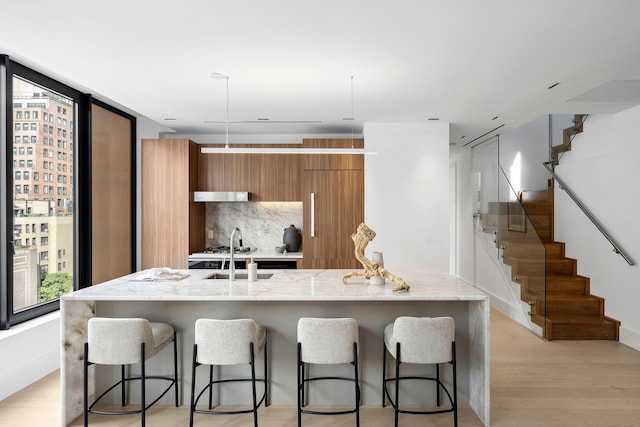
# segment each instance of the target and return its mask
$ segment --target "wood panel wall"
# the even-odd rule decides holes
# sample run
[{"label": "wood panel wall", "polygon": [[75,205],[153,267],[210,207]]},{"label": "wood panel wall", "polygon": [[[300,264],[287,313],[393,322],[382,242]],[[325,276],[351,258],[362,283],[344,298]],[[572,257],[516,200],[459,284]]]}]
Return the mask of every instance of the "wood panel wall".
[{"label": "wood panel wall", "polygon": [[132,206],[133,161],[132,154],[132,120],[92,104],[92,140],[91,144],[92,162],[92,285],[131,273],[134,269],[133,261]]}]

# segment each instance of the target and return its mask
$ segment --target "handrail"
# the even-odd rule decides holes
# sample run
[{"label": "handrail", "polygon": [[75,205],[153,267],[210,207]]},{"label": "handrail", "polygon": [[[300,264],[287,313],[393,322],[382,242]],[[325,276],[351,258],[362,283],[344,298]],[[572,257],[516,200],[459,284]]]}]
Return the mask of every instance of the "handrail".
[{"label": "handrail", "polygon": [[580,201],[560,178],[556,175],[551,166],[551,162],[544,162],[543,165],[549,173],[559,185],[584,213],[587,217],[603,235],[613,246],[613,251],[622,256],[627,263],[632,267],[635,263],[624,252],[611,236],[607,232],[604,228],[584,205]]}]

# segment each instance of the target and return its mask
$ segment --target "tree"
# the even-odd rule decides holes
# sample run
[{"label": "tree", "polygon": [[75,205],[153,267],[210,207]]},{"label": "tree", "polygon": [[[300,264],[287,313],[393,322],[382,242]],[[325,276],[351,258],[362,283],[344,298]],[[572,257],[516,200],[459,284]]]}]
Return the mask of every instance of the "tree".
[{"label": "tree", "polygon": [[65,272],[59,272],[57,273],[51,273],[46,275],[40,287],[40,301],[44,302],[55,299],[67,293],[71,292],[72,288],[73,280],[72,276]]}]

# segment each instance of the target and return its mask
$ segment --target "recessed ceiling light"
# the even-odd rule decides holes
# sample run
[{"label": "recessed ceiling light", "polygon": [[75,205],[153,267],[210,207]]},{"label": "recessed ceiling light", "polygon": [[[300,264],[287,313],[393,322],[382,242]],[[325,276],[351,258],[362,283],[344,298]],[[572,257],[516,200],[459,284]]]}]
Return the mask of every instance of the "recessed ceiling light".
[{"label": "recessed ceiling light", "polygon": [[164,118],[165,121],[174,121],[178,119],[175,118]]},{"label": "recessed ceiling light", "polygon": [[561,82],[557,82],[553,84],[548,87],[547,89],[551,89],[559,85],[560,83]]},{"label": "recessed ceiling light", "polygon": [[459,139],[463,139],[467,136],[462,135],[464,136],[460,136],[462,137]]},{"label": "recessed ceiling light", "polygon": [[351,121],[356,120],[352,117],[345,117],[341,120],[346,121]]},{"label": "recessed ceiling light", "polygon": [[499,118],[499,116],[495,116],[491,119],[494,120],[495,120]]},{"label": "recessed ceiling light", "polygon": [[438,118],[428,118],[429,121],[437,121],[441,119]]},{"label": "recessed ceiling light", "polygon": [[271,119],[267,118],[257,118],[258,121],[268,121]]}]

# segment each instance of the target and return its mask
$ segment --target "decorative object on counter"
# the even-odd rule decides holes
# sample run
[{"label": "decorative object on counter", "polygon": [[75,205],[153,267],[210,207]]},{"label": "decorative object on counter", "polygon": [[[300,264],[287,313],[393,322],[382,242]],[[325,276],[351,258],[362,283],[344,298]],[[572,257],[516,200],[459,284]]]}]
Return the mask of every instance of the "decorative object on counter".
[{"label": "decorative object on counter", "polygon": [[257,279],[257,263],[255,263],[253,259],[250,259],[250,261],[247,266],[248,272],[248,281],[256,281]]},{"label": "decorative object on counter", "polygon": [[302,238],[301,234],[301,230],[292,225],[291,224],[288,228],[284,229],[283,242],[286,246],[286,250],[289,252],[298,252],[300,247]]},{"label": "decorative object on counter", "polygon": [[[383,268],[384,266],[383,256],[382,252],[373,252],[371,256],[371,260],[374,265],[376,264]],[[382,276],[372,276],[370,279],[370,284],[375,285],[385,285],[386,281],[386,279]]]},{"label": "decorative object on counter", "polygon": [[361,223],[358,227],[356,233],[352,234],[352,239],[355,245],[355,253],[356,259],[364,266],[364,271],[354,272],[343,275],[343,283],[346,284],[348,279],[352,277],[364,277],[368,280],[376,276],[389,279],[397,285],[392,292],[409,291],[410,287],[403,279],[392,274],[381,265],[373,262],[365,257],[364,251],[369,242],[375,238],[376,233],[365,224]]},{"label": "decorative object on counter", "polygon": [[275,251],[278,253],[285,253],[287,250],[287,245],[281,245],[283,246],[279,246],[275,247]]}]

